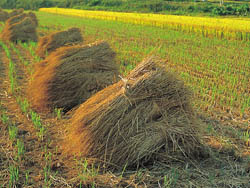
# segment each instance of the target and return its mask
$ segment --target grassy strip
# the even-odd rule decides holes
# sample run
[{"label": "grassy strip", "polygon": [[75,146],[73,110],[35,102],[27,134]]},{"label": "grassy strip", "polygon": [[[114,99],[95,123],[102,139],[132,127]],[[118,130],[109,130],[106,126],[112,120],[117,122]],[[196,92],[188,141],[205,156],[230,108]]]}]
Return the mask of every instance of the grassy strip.
[{"label": "grassy strip", "polygon": [[[23,43],[19,41],[18,40],[18,44],[24,48],[25,49],[29,51],[30,55],[34,58],[34,62],[39,62],[41,60],[39,56],[36,55],[35,50],[37,46],[37,43],[32,41],[31,41],[28,43]],[[19,56],[19,58],[21,58],[20,60],[23,62],[22,60],[22,57],[20,53],[21,52],[17,52],[17,53]],[[24,62],[24,65],[27,65],[27,62]]]},{"label": "grassy strip", "polygon": [[[18,103],[21,110],[26,116],[30,118],[37,132],[37,136],[41,142],[45,141],[46,144],[48,140],[45,140],[46,128],[42,123],[42,121],[39,115],[31,109],[30,110],[29,105],[27,99],[21,97],[19,92],[17,92],[18,84],[17,86],[16,77],[15,65],[11,60],[11,54],[9,49],[5,44],[1,42],[0,44],[1,44],[9,60],[9,70],[10,88],[11,88],[10,92],[15,96],[17,103]],[[17,126],[13,125],[9,125],[8,128],[10,140],[11,140],[13,144],[17,151],[16,152],[15,157],[16,165],[11,165],[9,168],[10,176],[9,187],[14,187],[19,184],[20,184],[19,179],[19,169],[18,162],[21,162],[22,156],[23,156],[25,151],[24,146],[24,142],[23,144],[22,140],[17,137],[18,131],[18,130]],[[51,160],[51,153],[47,153],[47,151],[43,151],[44,150],[43,148],[41,152],[45,152],[44,161],[45,159],[44,174],[44,186],[46,187],[50,187],[51,183],[50,178],[49,178],[51,174],[50,170],[51,166],[51,162],[49,162],[49,157]],[[19,51],[15,46],[16,45],[12,44],[11,45],[12,50],[16,52],[19,57],[20,61],[24,63],[24,65],[27,64],[24,60]],[[9,121],[9,117],[5,114],[4,113],[1,117],[2,122],[5,123],[9,124],[8,119]],[[28,173],[26,173],[25,182],[28,182],[29,176],[28,178]]]},{"label": "grassy strip", "polygon": [[17,85],[15,71],[15,64],[12,62],[10,52],[7,46],[1,41],[0,40],[0,45],[1,45],[5,52],[7,57],[8,57],[9,61],[9,69],[8,74],[10,82],[10,93],[14,95],[17,90]]},{"label": "grassy strip", "polygon": [[[42,149],[41,147],[41,152],[44,153],[43,162],[44,162],[43,171],[44,187],[51,187],[53,178],[58,174],[51,171],[53,154],[47,149],[50,142],[47,137],[47,129],[46,125],[44,125],[41,118],[39,114],[32,110],[26,98],[17,95],[16,100],[23,114],[30,119],[36,131],[36,137],[37,135],[39,141],[43,143],[44,143]],[[19,42],[18,44],[27,50],[28,50],[34,59],[35,62],[40,61],[39,57],[35,55],[34,49],[35,50],[37,44],[33,42],[27,43],[21,43]],[[15,51],[18,56],[19,59],[27,69],[29,74],[32,74],[32,67],[33,63],[28,63],[30,62],[25,61],[21,54],[21,52],[14,46],[12,46],[13,51]],[[58,108],[57,113],[57,118],[61,117],[61,112]]]},{"label": "grassy strip", "polygon": [[[46,128],[43,125],[40,116],[35,112],[31,109],[29,108],[29,104],[27,99],[23,98],[22,100],[21,96],[17,96],[16,99],[17,103],[19,104],[20,108],[24,114],[29,116],[30,117],[32,122],[34,126],[37,131],[37,135],[41,141],[43,141],[45,133]],[[25,62],[19,50],[13,45],[11,45],[12,49],[12,50],[16,52],[20,61],[25,65],[29,63]],[[34,43],[33,43],[28,46],[32,46],[28,48],[33,48]],[[23,45],[26,46],[28,45]]]},{"label": "grassy strip", "polygon": [[17,125],[13,122],[12,122],[10,118],[5,111],[1,110],[1,114],[0,119],[2,123],[8,127],[9,141],[10,139],[11,145],[14,149],[14,157],[12,158],[12,162],[9,162],[9,182],[8,187],[10,188],[14,187],[19,186],[21,182],[20,181],[19,168],[18,164],[21,163],[25,154],[25,150],[24,143],[21,138],[18,138],[18,129]]},{"label": "grassy strip", "polygon": [[[22,139],[18,137],[18,128],[16,124],[11,121],[6,112],[2,112],[1,119],[2,123],[8,126],[8,128],[9,138],[11,142],[13,147],[15,148],[15,152],[13,160],[14,163],[9,165],[9,187],[15,187],[20,185],[19,174],[19,168],[18,164],[21,163],[24,157],[25,153],[25,148],[24,143]],[[11,59],[11,55],[8,47],[1,41],[0,40],[0,44],[4,50],[9,61],[8,74],[10,82],[10,93],[15,96],[17,95],[18,87],[17,88],[16,74],[15,65],[12,61]],[[26,173],[26,180],[24,184],[26,185],[28,182],[28,176]]]}]

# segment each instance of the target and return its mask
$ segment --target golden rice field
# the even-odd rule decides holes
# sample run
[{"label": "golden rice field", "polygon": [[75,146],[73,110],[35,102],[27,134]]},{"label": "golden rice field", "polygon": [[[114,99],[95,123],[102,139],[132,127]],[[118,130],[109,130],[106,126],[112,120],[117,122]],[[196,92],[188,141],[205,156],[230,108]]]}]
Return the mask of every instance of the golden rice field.
[{"label": "golden rice field", "polygon": [[217,18],[197,17],[185,16],[165,15],[153,14],[131,13],[112,12],[104,11],[98,11],[78,10],[74,9],[54,8],[42,8],[38,11],[67,15],[76,16],[87,18],[91,18],[108,20],[112,20],[126,22],[136,24],[155,26],[163,28],[169,28],[181,31],[198,33],[206,37],[215,36],[219,38],[235,39],[242,40],[250,40],[250,20],[243,20],[228,18]]}]

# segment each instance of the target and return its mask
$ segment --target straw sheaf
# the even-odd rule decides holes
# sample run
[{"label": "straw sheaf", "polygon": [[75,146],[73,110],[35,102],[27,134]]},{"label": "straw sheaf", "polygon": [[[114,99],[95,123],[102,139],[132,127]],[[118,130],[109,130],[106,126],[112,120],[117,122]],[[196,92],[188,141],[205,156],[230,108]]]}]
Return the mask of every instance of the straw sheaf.
[{"label": "straw sheaf", "polygon": [[52,111],[56,108],[62,108],[67,111],[80,104],[86,100],[98,91],[113,83],[118,74],[118,69],[114,59],[115,54],[106,42],[101,42],[94,45],[78,45],[67,47],[62,47],[58,49],[41,62],[35,67],[35,72],[31,79],[31,81],[28,90],[28,94],[33,107],[38,111],[45,112]]},{"label": "straw sheaf", "polygon": [[197,123],[190,103],[191,93],[184,85],[183,81],[178,80],[174,74],[167,72],[158,64],[156,59],[150,58],[138,65],[128,76],[117,83],[110,86],[97,93],[80,106],[74,113],[69,126],[68,134],[63,147],[66,154],[94,158],[102,162],[106,165],[117,168],[121,168],[126,165],[131,166],[155,160],[167,161],[174,158],[179,160],[200,155],[202,146],[199,137],[199,124]]},{"label": "straw sheaf", "polygon": [[32,41],[37,41],[36,25],[35,24],[30,17],[23,17],[25,18],[16,23],[9,25],[11,24],[6,24],[4,29],[2,33],[2,39],[8,41],[16,42],[19,41],[23,42]]},{"label": "straw sheaf", "polygon": [[9,14],[9,18],[12,17],[16,16],[23,13],[24,11],[25,10],[21,8],[19,9],[15,9],[11,12]]},{"label": "straw sheaf", "polygon": [[23,18],[30,17],[33,22],[34,22],[35,26],[38,26],[38,21],[35,14],[31,12],[27,13],[22,13],[15,16],[10,17],[6,22],[6,25],[10,25],[9,26],[17,23],[23,20],[25,19]]},{"label": "straw sheaf", "polygon": [[41,58],[45,58],[45,56],[50,54],[50,53],[54,51],[60,47],[67,46],[71,46],[77,44],[79,44],[83,42],[83,40],[80,29],[78,28],[71,28],[65,31],[56,32],[46,36],[42,37],[39,41],[38,46],[36,51],[37,55],[41,57]]},{"label": "straw sheaf", "polygon": [[9,17],[9,16],[8,12],[1,10],[0,11],[0,21],[5,22]]}]

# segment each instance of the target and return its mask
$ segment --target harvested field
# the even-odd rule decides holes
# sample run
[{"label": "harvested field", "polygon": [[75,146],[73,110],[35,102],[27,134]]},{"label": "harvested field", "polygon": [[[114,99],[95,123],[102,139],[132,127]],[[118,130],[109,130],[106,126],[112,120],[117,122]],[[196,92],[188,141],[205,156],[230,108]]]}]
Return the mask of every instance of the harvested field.
[{"label": "harvested field", "polygon": [[34,74],[33,75],[27,92],[32,105],[38,112],[47,111],[52,111],[56,108],[61,108],[67,111],[80,104],[86,100],[98,91],[106,87],[114,82],[118,74],[118,69],[114,60],[115,53],[114,53],[106,42],[101,42],[83,46],[79,45],[68,47],[64,47],[60,48],[54,52],[43,61],[36,65]]},{"label": "harvested field", "polygon": [[139,165],[157,160],[164,162],[175,159],[178,160],[184,160],[189,157],[197,159],[203,155],[202,150],[202,145],[199,138],[200,133],[199,131],[202,127],[196,119],[193,112],[190,101],[191,94],[182,81],[178,80],[173,74],[164,71],[164,67],[157,65],[156,59],[149,58],[137,66],[127,77],[115,84],[110,86],[99,92],[85,102],[74,112],[71,125],[69,125],[69,135],[66,136],[66,151],[74,156],[77,154],[87,158],[95,158],[99,161],[104,162],[106,167],[111,166],[121,169],[125,166]]},{"label": "harvested field", "polygon": [[[27,187],[83,188],[91,187],[100,188],[155,188],[159,187],[184,188],[209,188],[213,187],[224,188],[250,188],[250,168],[250,134],[249,65],[250,43],[244,40],[224,40],[204,37],[182,32],[182,28],[171,29],[124,23],[114,20],[101,20],[59,15],[41,12],[33,12],[38,16],[39,24],[37,30],[40,36],[74,27],[80,28],[84,38],[84,44],[90,44],[96,41],[107,41],[108,45],[116,53],[115,61],[119,68],[122,80],[109,83],[108,87],[94,93],[82,104],[77,106],[67,113],[51,105],[47,111],[37,111],[29,101],[33,96],[27,92],[31,82],[48,77],[54,79],[58,71],[62,73],[54,85],[58,92],[54,91],[53,96],[66,95],[66,91],[70,91],[73,99],[78,86],[72,82],[85,72],[75,62],[83,62],[86,56],[82,57],[74,47],[84,48],[83,45],[59,48],[50,54],[45,60],[39,77],[34,77],[38,66],[42,66],[40,57],[36,56],[37,42],[14,43],[0,40],[0,187]],[[161,58],[159,67],[167,66],[163,69],[157,70],[158,64],[147,72],[139,74],[138,63],[151,54]],[[94,54],[99,63],[107,50],[102,49],[98,56]],[[50,63],[46,61],[52,54],[56,54],[61,48],[66,50],[50,59]],[[60,57],[60,63],[52,65],[53,71],[46,67]],[[43,86],[38,83],[35,94],[43,91]],[[97,72],[89,74],[86,81],[96,83],[88,80],[93,75],[100,77]],[[1,21],[0,31],[5,27]],[[45,81],[46,87],[53,84]],[[172,83],[167,87],[163,83]],[[176,97],[176,93],[183,97]],[[72,143],[66,142],[72,139]],[[82,146],[86,143],[87,147]]]},{"label": "harvested field", "polygon": [[70,28],[69,30],[56,32],[49,35],[47,35],[39,39],[38,47],[37,48],[36,53],[39,57],[44,58],[46,58],[44,57],[57,49],[57,48],[65,46],[71,46],[77,44],[79,44],[83,42],[83,40],[80,29],[78,28]]}]

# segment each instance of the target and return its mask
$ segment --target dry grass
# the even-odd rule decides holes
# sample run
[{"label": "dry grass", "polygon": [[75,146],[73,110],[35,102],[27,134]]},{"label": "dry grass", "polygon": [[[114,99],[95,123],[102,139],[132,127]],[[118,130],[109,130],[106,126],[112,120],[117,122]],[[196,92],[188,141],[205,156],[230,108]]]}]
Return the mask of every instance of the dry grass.
[{"label": "dry grass", "polygon": [[9,16],[8,12],[4,11],[5,10],[0,10],[0,21],[5,22],[9,17]]},{"label": "dry grass", "polygon": [[149,163],[155,160],[165,162],[171,160],[184,160],[187,158],[198,158],[203,156],[203,148],[199,136],[201,125],[197,122],[190,103],[191,95],[190,91],[185,87],[183,82],[177,79],[175,75],[165,71],[157,62],[155,58],[149,58],[137,66],[128,76],[117,83],[110,86],[99,92],[82,104],[74,113],[71,123],[68,127],[69,135],[66,136],[64,147],[66,153],[77,155],[84,157],[95,158],[100,161],[104,162],[106,166],[117,168],[122,168],[126,166],[140,165],[145,163]]},{"label": "dry grass", "polygon": [[10,25],[9,26],[17,23],[23,20],[24,18],[29,17],[30,17],[35,25],[36,26],[38,26],[38,22],[37,18],[35,14],[31,12],[27,13],[25,13],[19,14],[15,16],[10,17],[7,21],[6,24],[6,25]]},{"label": "dry grass", "polygon": [[36,15],[32,12],[28,12],[27,15],[27,17],[30,17],[35,24],[37,27],[39,23],[38,22]]},{"label": "dry grass", "polygon": [[56,108],[62,108],[67,111],[80,104],[86,100],[98,91],[113,83],[118,74],[118,70],[114,60],[115,53],[114,53],[106,42],[102,42],[89,45],[77,45],[69,47],[63,47],[58,49],[49,56],[43,61],[37,64],[28,89],[28,95],[33,107],[38,111],[52,111]]},{"label": "dry grass", "polygon": [[[14,17],[8,20],[3,30],[2,35],[2,39],[6,41],[10,41],[15,42],[19,41],[23,42],[32,41],[37,41],[36,25],[35,24],[32,19],[32,18],[25,16],[19,21],[18,16],[16,17]],[[18,19],[14,21],[15,18],[17,18]]]},{"label": "dry grass", "polygon": [[18,9],[15,9],[11,12],[9,14],[9,18],[22,14],[24,11],[24,9],[22,8]]},{"label": "dry grass", "polygon": [[81,35],[81,32],[79,28],[71,28],[65,31],[56,32],[49,35],[47,35],[39,39],[38,48],[37,46],[36,54],[42,58],[45,58],[45,56],[50,54],[50,53],[54,51],[58,48],[64,46],[69,46],[82,43],[83,39]]},{"label": "dry grass", "polygon": [[11,17],[8,19],[7,20],[4,28],[2,34],[2,39],[6,41],[10,41],[15,42],[19,41],[19,40],[23,42],[30,41],[37,41],[38,36],[37,38],[36,28],[38,25],[38,21],[35,14],[31,12],[27,13],[21,13]]}]

